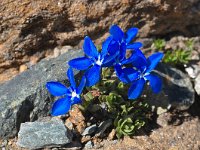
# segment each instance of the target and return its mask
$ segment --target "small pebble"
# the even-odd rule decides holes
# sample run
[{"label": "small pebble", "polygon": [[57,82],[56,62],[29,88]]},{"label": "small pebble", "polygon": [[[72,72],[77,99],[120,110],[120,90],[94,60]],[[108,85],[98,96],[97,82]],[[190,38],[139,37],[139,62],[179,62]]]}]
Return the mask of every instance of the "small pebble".
[{"label": "small pebble", "polygon": [[20,74],[22,72],[23,72],[29,68],[25,65],[21,65],[19,69]]},{"label": "small pebble", "polygon": [[113,130],[109,133],[108,138],[109,140],[113,140],[116,134],[116,133],[115,129],[111,129]]},{"label": "small pebble", "polygon": [[97,127],[95,123],[94,125],[87,127],[82,134],[82,136],[89,135],[93,134],[97,129]]}]

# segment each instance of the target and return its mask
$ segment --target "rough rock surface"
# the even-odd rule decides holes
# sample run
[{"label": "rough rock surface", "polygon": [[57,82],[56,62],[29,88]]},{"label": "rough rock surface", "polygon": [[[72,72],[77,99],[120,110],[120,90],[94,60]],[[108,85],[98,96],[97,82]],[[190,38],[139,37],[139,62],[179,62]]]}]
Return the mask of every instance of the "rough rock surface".
[{"label": "rough rock surface", "polygon": [[98,129],[97,132],[95,136],[103,136],[103,135],[107,128],[108,129],[112,124],[112,120],[107,120],[102,122],[101,122],[99,126],[98,125]]},{"label": "rough rock surface", "polygon": [[20,65],[24,64],[28,66],[33,64],[50,53],[50,50],[57,45],[76,45],[82,40],[85,35],[91,36],[98,43],[105,37],[110,25],[115,23],[120,25],[124,30],[134,25],[140,28],[140,37],[154,36],[159,35],[174,35],[181,34],[187,36],[194,36],[200,33],[199,23],[200,25],[200,0],[187,0],[183,3],[182,1],[166,0],[45,0],[47,1],[39,0],[35,1],[29,0],[2,0],[0,7],[0,81],[8,80],[18,73],[20,69]]},{"label": "rough rock surface", "polygon": [[33,122],[29,122],[23,123],[21,124],[19,133],[18,134],[18,140],[17,144],[18,146],[30,149],[37,149],[41,148],[50,147],[56,146],[57,147],[70,143],[72,140],[72,134],[65,126],[62,120],[61,120],[57,118],[52,118],[52,119]]},{"label": "rough rock surface", "polygon": [[195,86],[196,87],[194,87],[198,95],[200,95],[200,73],[195,80],[195,84],[194,82]]},{"label": "rough rock surface", "polygon": [[28,70],[15,77],[15,78],[1,85],[0,86],[0,137],[11,137],[16,135],[20,127],[20,123],[37,120],[38,118],[43,116],[47,116],[51,106],[51,102],[55,100],[50,95],[45,87],[46,81],[57,81],[66,82],[66,75],[65,73],[68,67],[66,62],[75,57],[82,56],[82,51],[78,50],[76,51],[71,51],[60,56],[54,59],[46,60],[42,61]]},{"label": "rough rock surface", "polygon": [[[157,107],[167,108],[172,107],[181,110],[186,110],[193,104],[195,99],[195,95],[193,87],[189,77],[186,75],[181,71],[177,69],[164,64],[162,64],[160,63],[156,69],[155,71],[161,78],[163,83],[163,87],[162,91],[158,94],[153,94],[151,90],[150,89],[146,90],[148,99],[147,99],[149,103],[156,106]],[[149,88],[149,87],[150,86],[146,87]]]},{"label": "rough rock surface", "polygon": [[95,124],[93,125],[92,125],[86,128],[82,134],[81,133],[82,136],[89,135],[93,134],[97,129],[97,125]]}]

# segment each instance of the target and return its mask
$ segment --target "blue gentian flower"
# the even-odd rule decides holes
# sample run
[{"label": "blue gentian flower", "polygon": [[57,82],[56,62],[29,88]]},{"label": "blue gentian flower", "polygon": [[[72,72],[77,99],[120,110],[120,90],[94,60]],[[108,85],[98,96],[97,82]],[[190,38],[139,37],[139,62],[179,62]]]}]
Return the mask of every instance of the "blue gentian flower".
[{"label": "blue gentian flower", "polygon": [[110,29],[110,33],[113,38],[113,39],[110,44],[108,48],[108,53],[111,55],[113,55],[117,53],[117,52],[119,53],[116,58],[112,61],[111,61],[106,64],[103,65],[107,67],[113,66],[117,64],[125,64],[130,63],[133,58],[135,54],[130,57],[131,58],[126,59],[126,50],[128,49],[134,51],[133,53],[137,53],[137,49],[141,48],[142,47],[142,43],[140,42],[135,42],[131,43],[131,42],[136,36],[138,32],[138,28],[131,28],[125,33],[116,25],[112,25]]},{"label": "blue gentian flower", "polygon": [[[131,43],[131,42],[136,36],[138,32],[138,28],[131,28],[125,33],[122,31],[120,27],[116,25],[112,25],[110,29],[110,34],[111,34],[113,38],[116,43],[113,42],[113,45],[115,45],[115,47],[119,47],[120,53],[122,58],[125,57],[126,51],[127,49],[132,50],[138,49],[142,47],[142,43],[140,42],[135,42]],[[112,50],[114,49],[110,49],[109,52],[112,53],[113,53]]]},{"label": "blue gentian flower", "polygon": [[104,64],[111,60],[116,56],[112,55],[107,55],[108,47],[110,43],[112,40],[112,36],[107,38],[103,44],[102,46],[102,50],[103,51],[99,52],[98,51],[91,39],[87,36],[86,36],[84,40],[83,49],[86,55],[86,56],[78,58],[73,59],[69,61],[69,65],[74,68],[80,70],[88,70],[85,72],[86,80],[87,78],[86,85],[87,86],[92,86],[96,84],[100,79],[101,71],[102,66],[103,68],[103,64]]},{"label": "blue gentian flower", "polygon": [[47,82],[46,87],[50,93],[54,96],[61,96],[63,97],[54,102],[51,112],[52,116],[56,116],[65,114],[68,112],[72,105],[76,104],[81,103],[80,94],[81,94],[83,89],[85,85],[86,80],[84,76],[82,78],[78,87],[76,87],[76,85],[74,77],[72,68],[69,68],[67,72],[67,75],[71,85],[70,87],[67,87],[62,84],[58,82]]},{"label": "blue gentian flower", "polygon": [[[142,47],[142,43],[141,42],[137,42],[129,43],[131,42],[133,38],[135,38],[138,32],[138,30],[137,28],[133,28],[129,29],[125,34],[117,25],[113,25],[110,29],[110,34],[112,35],[113,39],[108,50],[109,53],[112,54],[116,52],[117,51],[119,51],[119,55],[111,62],[108,62],[110,63],[105,65],[108,66],[114,66],[116,73],[116,75],[120,78],[121,81],[122,79],[120,75],[122,75],[122,72],[121,72],[123,65],[129,64],[130,63],[138,59],[137,57],[143,57],[139,55],[141,55],[141,51],[138,49]],[[126,58],[126,52],[127,50],[131,50],[132,51],[132,55],[128,58]],[[126,76],[128,70],[126,69],[124,69],[122,70],[126,72]],[[127,83],[129,81],[122,80]],[[136,76],[135,75],[131,73],[132,76]]]},{"label": "blue gentian flower", "polygon": [[131,85],[128,92],[128,98],[130,99],[134,99],[138,98],[141,94],[144,88],[146,81],[148,81],[150,82],[150,86],[152,90],[154,93],[158,93],[161,91],[162,85],[161,79],[155,75],[150,72],[156,67],[159,62],[163,57],[163,53],[158,52],[153,54],[147,59],[145,57],[141,51],[141,57],[137,57],[133,63],[134,68],[127,68],[121,69],[119,66],[117,69],[118,75],[120,80],[125,83],[131,83]]},{"label": "blue gentian flower", "polygon": [[140,42],[129,43],[136,37],[136,36],[138,32],[138,28],[131,28],[125,33],[122,31],[120,27],[116,25],[112,25],[110,29],[110,34],[114,37],[112,38],[120,44],[118,45],[125,45],[126,47],[126,49],[133,49],[142,47],[142,43]]}]

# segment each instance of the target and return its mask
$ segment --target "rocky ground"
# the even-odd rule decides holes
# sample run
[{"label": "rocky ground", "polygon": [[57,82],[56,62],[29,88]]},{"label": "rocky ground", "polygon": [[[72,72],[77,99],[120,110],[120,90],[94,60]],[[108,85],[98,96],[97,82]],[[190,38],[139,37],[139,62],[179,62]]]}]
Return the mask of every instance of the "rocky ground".
[{"label": "rocky ground", "polygon": [[[173,114],[169,112],[165,113],[157,118],[157,122],[151,122],[151,124],[147,124],[147,126],[134,136],[130,138],[131,137],[124,137],[123,139],[119,140],[115,138],[113,131],[110,132],[108,137],[105,137],[104,139],[96,137],[91,138],[95,131],[89,130],[87,128],[83,130],[83,134],[81,141],[80,141],[75,138],[70,144],[66,144],[61,148],[44,148],[47,149],[54,149],[52,150],[61,149],[96,149],[117,150],[115,149],[124,150],[134,149],[139,150],[150,150],[148,149],[159,150],[167,149],[170,150],[200,150],[200,133],[199,135],[200,127],[200,123],[199,116],[196,116],[190,112],[194,110],[194,107],[187,112],[177,112]],[[16,137],[15,139],[5,140],[1,142],[2,149],[25,150],[27,148],[21,148],[15,144],[18,142]],[[33,143],[37,143],[38,146],[42,142],[36,141],[32,141]],[[69,127],[69,123],[67,120],[64,124]],[[45,131],[44,131],[41,136],[45,136]],[[60,133],[58,137],[63,137]],[[27,125],[27,128],[30,128],[30,125]],[[54,137],[53,133],[51,138],[55,138]],[[29,138],[28,134],[25,139]],[[76,124],[74,121],[72,126]],[[94,127],[90,126],[90,129]],[[33,145],[32,143],[28,146]],[[80,126],[80,121],[78,125]],[[58,126],[58,123],[55,125]],[[44,145],[44,142],[41,144]],[[33,133],[28,133],[31,134]]]},{"label": "rocky ground", "polygon": [[[54,48],[54,55],[49,56],[47,60],[42,61],[16,77],[12,80],[0,86],[0,94],[3,101],[0,110],[4,113],[4,117],[0,118],[0,122],[3,130],[0,131],[2,137],[11,137],[7,140],[1,140],[1,147],[4,149],[27,149],[22,147],[36,148],[55,149],[130,149],[146,150],[150,149],[191,150],[198,150],[200,145],[200,134],[198,134],[200,130],[200,113],[199,109],[200,105],[200,99],[198,94],[199,90],[197,82],[199,82],[198,78],[199,74],[199,37],[192,38],[180,37],[175,37],[166,42],[164,50],[180,48],[186,49],[184,42],[192,39],[194,41],[191,59],[187,65],[177,69],[168,65],[160,64],[157,69],[157,73],[163,77],[164,84],[163,93],[156,96],[148,93],[148,88],[146,93],[150,104],[158,107],[156,114],[153,115],[152,119],[148,121],[145,127],[132,137],[125,137],[120,140],[117,139],[115,133],[109,120],[102,120],[95,123],[88,121],[78,107],[74,107],[67,116],[52,119],[44,116],[49,116],[50,104],[55,98],[50,97],[44,86],[47,80],[57,80],[62,82],[66,82],[65,76],[66,62],[67,60],[82,54],[81,50],[67,50],[67,48],[73,49],[69,46]],[[144,44],[143,50],[147,55],[154,51],[153,38],[142,39]],[[25,90],[21,91],[19,87],[26,86]],[[20,132],[19,127],[22,122],[28,122],[21,125]],[[10,96],[9,92],[16,93]],[[15,135],[19,131],[18,137]],[[176,90],[176,95],[173,94]],[[55,126],[60,126],[59,129]],[[18,85],[15,87],[12,85]]]}]

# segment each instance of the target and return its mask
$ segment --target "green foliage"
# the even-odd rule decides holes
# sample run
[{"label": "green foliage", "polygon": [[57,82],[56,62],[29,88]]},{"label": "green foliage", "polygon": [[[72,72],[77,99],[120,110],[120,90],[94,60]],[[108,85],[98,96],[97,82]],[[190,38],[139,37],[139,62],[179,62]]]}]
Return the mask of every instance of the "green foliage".
[{"label": "green foliage", "polygon": [[189,62],[192,50],[193,50],[194,45],[194,41],[192,40],[187,40],[185,43],[185,47],[186,45],[185,49],[184,49],[168,50],[165,55],[164,60],[163,58],[163,62],[168,63],[173,65],[177,65],[186,64]]},{"label": "green foliage", "polygon": [[102,71],[102,75],[103,79],[107,79],[111,78],[111,77],[113,74],[114,70],[109,68],[103,68]]},{"label": "green foliage", "polygon": [[136,130],[139,130],[143,125],[144,127],[145,123],[143,120],[137,119],[134,121],[133,120],[131,117],[127,117],[127,118],[116,119],[114,123],[114,124],[116,127],[116,135],[119,139],[120,138],[123,136],[129,136],[134,134]]},{"label": "green foliage", "polygon": [[116,120],[114,124],[116,127],[117,137],[119,138],[124,135],[132,135],[134,132],[134,128],[136,127],[134,127],[132,119],[130,117],[126,117],[128,118]]},{"label": "green foliage", "polygon": [[142,102],[136,103],[138,102],[132,101],[134,102],[130,101],[132,102],[125,101],[123,105],[119,106],[122,108],[117,112],[119,112],[117,117],[115,118],[114,125],[116,129],[116,134],[118,138],[121,138],[123,136],[132,135],[136,132],[142,127],[145,125],[145,121],[146,115],[147,112],[149,107],[146,103]]},{"label": "green foliage", "polygon": [[192,40],[187,40],[185,43],[185,49],[176,49],[164,50],[166,43],[167,42],[163,39],[157,39],[153,41],[153,45],[151,46],[157,50],[161,51],[165,51],[165,55],[163,61],[165,63],[167,63],[173,65],[178,65],[187,64],[189,62],[192,50],[193,50],[194,45],[194,41]]},{"label": "green foliage", "polygon": [[164,39],[157,39],[153,41],[153,46],[156,50],[160,50],[159,51],[164,49],[166,43]]},{"label": "green foliage", "polygon": [[187,40],[185,43],[187,49],[185,50],[192,51],[194,47],[194,41],[192,40]]},{"label": "green foliage", "polygon": [[[145,102],[140,102],[140,100],[132,101],[127,99],[127,96],[128,86],[117,80],[116,81],[116,77],[114,74],[114,70],[112,69],[104,68],[102,72],[102,81],[89,89],[87,90],[95,90],[99,92],[100,94],[96,99],[99,103],[103,103],[106,104],[106,110],[108,113],[109,119],[113,119],[113,126],[116,130],[116,136],[119,138],[129,135],[128,136],[132,135],[138,131],[141,127],[145,125],[146,115],[148,110],[148,106]],[[84,106],[88,106],[92,99],[94,100],[94,97],[92,97],[90,92],[88,92],[84,95],[86,103]]]},{"label": "green foliage", "polygon": [[119,138],[123,137],[121,136],[132,135],[143,126],[145,125],[145,115],[148,109],[148,105],[145,103],[128,100],[124,100],[123,96],[114,91],[110,93],[108,94],[110,95],[101,95],[99,98],[101,102],[105,102],[106,103],[108,107],[108,111],[110,114],[110,115],[114,121],[114,126],[116,130],[116,134],[118,138]]},{"label": "green foliage", "polygon": [[163,60],[163,62],[172,64],[176,65],[177,64],[187,64],[189,62],[191,54],[191,51],[190,50],[186,50],[179,49],[175,50],[167,51]]},{"label": "green foliage", "polygon": [[110,94],[106,96],[105,99],[100,99],[103,101],[105,101],[108,107],[110,112],[116,112],[117,111],[117,107],[115,106],[120,106],[120,104],[121,104],[123,100],[122,96],[114,92],[110,92],[112,93],[108,93]]},{"label": "green foliage", "polygon": [[94,97],[91,92],[88,92],[84,94],[83,97],[85,101],[84,102],[82,105],[79,105],[79,108],[84,111],[86,110],[94,98]]}]

